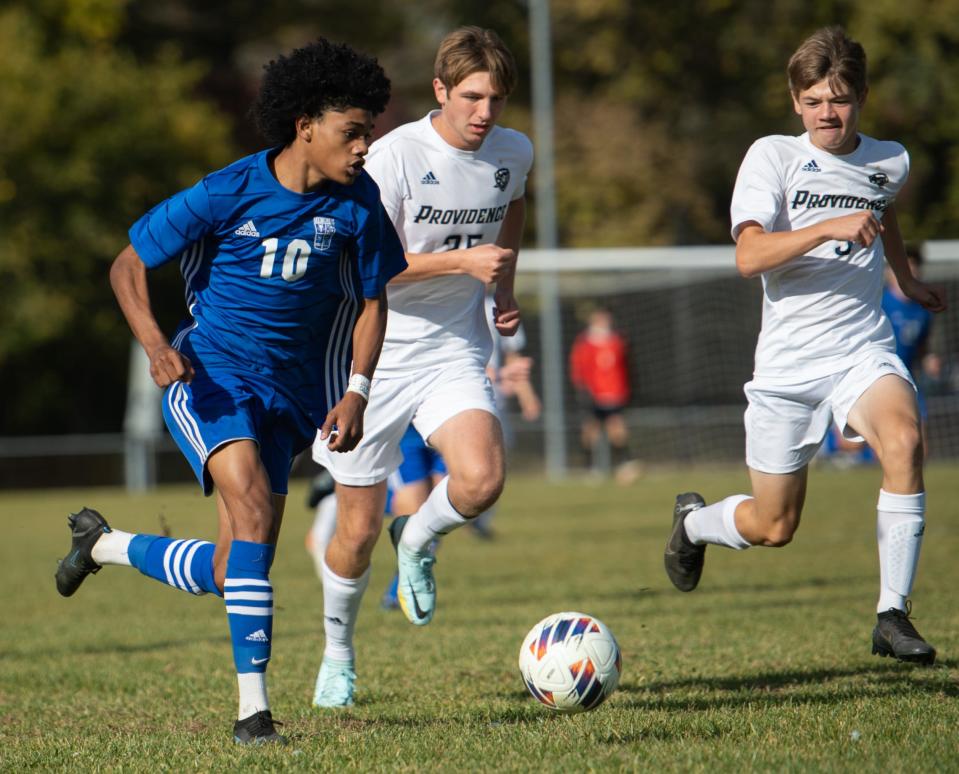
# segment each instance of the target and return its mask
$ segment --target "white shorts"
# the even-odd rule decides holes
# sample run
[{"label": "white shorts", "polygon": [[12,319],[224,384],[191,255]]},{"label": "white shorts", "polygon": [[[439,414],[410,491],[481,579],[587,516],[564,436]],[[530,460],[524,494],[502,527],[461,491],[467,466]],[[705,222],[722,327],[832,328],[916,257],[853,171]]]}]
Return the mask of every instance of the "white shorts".
[{"label": "white shorts", "polygon": [[800,470],[812,460],[823,442],[833,420],[846,438],[855,441],[863,440],[847,423],[849,413],[860,396],[878,379],[889,374],[898,375],[915,388],[912,378],[902,362],[893,352],[876,351],[846,370],[805,382],[784,383],[766,378],[755,378],[744,387],[749,404],[744,416],[746,433],[746,463],[751,469],[766,473],[783,474]]},{"label": "white shorts", "polygon": [[364,415],[364,436],[356,448],[348,453],[330,452],[326,442],[317,437],[313,445],[313,459],[328,469],[337,482],[354,486],[368,486],[384,480],[401,464],[400,442],[410,423],[428,443],[432,434],[449,419],[467,410],[480,409],[498,417],[492,387],[483,366],[473,361],[460,361],[442,367],[423,370],[399,377],[373,378],[371,386],[370,401]]}]

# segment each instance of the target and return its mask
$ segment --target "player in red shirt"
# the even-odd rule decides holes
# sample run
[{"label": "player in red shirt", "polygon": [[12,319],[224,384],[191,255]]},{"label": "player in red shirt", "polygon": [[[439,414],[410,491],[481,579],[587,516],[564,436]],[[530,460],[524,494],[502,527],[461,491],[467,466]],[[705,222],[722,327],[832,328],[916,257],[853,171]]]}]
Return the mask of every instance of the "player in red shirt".
[{"label": "player in red shirt", "polygon": [[592,454],[595,468],[597,445],[601,430],[605,430],[612,451],[613,463],[618,467],[625,461],[627,454],[628,434],[623,412],[630,395],[626,340],[614,330],[612,316],[608,310],[598,309],[591,313],[588,326],[574,341],[569,358],[570,376],[574,387],[588,403],[590,414],[582,421],[581,436],[583,446]]}]

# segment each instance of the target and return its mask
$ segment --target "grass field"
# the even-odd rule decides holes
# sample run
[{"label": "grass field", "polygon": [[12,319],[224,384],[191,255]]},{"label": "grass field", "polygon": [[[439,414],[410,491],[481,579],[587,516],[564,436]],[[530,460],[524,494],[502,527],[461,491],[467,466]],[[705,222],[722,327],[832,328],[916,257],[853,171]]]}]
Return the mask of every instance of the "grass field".
[{"label": "grass field", "polygon": [[[69,600],[56,595],[52,574],[69,541],[64,515],[84,504],[99,508],[120,529],[156,533],[161,513],[176,536],[213,537],[212,504],[185,486],[132,498],[115,489],[0,494],[4,540],[0,582],[10,595],[0,660],[0,769],[168,771],[296,770],[449,771],[601,770],[959,771],[959,566],[959,480],[954,465],[929,469],[930,511],[913,609],[917,626],[940,650],[937,667],[915,668],[869,655],[878,575],[875,541],[876,469],[813,472],[804,525],[789,548],[734,552],[711,547],[701,588],[688,596],[672,590],[661,566],[674,492],[697,487],[709,501],[744,488],[745,476],[738,468],[653,472],[631,487],[515,478],[508,485],[497,524],[498,540],[487,544],[459,532],[442,545],[437,566],[439,604],[436,620],[421,630],[378,608],[379,594],[394,566],[387,540],[381,540],[357,632],[357,706],[347,711],[314,711],[309,705],[322,647],[321,594],[302,541],[310,516],[302,505],[303,487],[293,489],[273,574],[278,608],[270,677],[271,701],[293,743],[282,749],[236,748],[230,741],[235,709],[234,675],[222,601],[211,596],[195,599],[142,577],[134,569],[106,568]],[[576,609],[598,616],[614,631],[623,651],[624,675],[618,692],[594,713],[556,716],[527,696],[516,667],[518,648],[529,627],[547,613]]]}]

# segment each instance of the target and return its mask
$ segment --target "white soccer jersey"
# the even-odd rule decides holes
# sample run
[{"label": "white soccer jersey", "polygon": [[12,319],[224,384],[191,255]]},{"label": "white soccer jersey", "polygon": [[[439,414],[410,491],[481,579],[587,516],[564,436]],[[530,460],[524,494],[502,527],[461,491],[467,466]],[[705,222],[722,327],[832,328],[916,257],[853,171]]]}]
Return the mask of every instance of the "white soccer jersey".
[{"label": "white soccer jersey", "polygon": [[[894,333],[881,308],[884,256],[882,240],[877,238],[869,249],[855,243],[828,241],[806,254],[762,274],[764,294],[762,325],[755,356],[755,375],[797,382],[828,375],[849,367],[855,358],[872,349],[895,351]],[[906,181],[909,169],[909,156],[901,144],[876,140],[862,134],[856,151],[839,157],[817,148],[804,134],[800,136],[766,136],[753,144],[742,163],[731,203],[732,233],[735,240],[744,222],[756,221],[768,232],[792,231],[859,210],[869,210],[880,219]]]},{"label": "white soccer jersey", "polygon": [[[495,126],[477,151],[459,150],[449,145],[436,133],[431,120],[436,110],[420,120],[397,128],[372,145],[365,167],[380,187],[382,201],[407,253],[432,253],[496,242],[509,203],[522,197],[532,160],[532,146],[525,134]],[[395,283],[388,286],[389,313],[384,344],[375,375],[384,378],[415,368],[429,368],[465,358],[485,365],[491,354],[492,342],[484,316],[484,284],[468,275],[450,275],[409,283]]]}]

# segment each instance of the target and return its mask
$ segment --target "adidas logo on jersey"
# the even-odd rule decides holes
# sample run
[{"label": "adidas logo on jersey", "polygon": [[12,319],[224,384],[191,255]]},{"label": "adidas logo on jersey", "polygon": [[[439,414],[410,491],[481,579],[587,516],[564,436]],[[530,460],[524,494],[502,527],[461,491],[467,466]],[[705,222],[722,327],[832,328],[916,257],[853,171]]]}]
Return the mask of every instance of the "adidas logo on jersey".
[{"label": "adidas logo on jersey", "polygon": [[436,177],[432,171],[430,171],[421,179],[421,183],[427,185],[438,185],[440,181]]},{"label": "adidas logo on jersey", "polygon": [[260,629],[255,632],[248,635],[245,639],[246,641],[257,642],[263,642],[261,643],[269,642],[269,639],[265,633],[264,629]]},{"label": "adidas logo on jersey", "polygon": [[252,219],[251,219],[234,231],[235,235],[259,238],[260,234],[256,228]]},{"label": "adidas logo on jersey", "polygon": [[809,172],[819,172],[822,170],[814,159],[811,160],[801,168],[802,171]]}]

